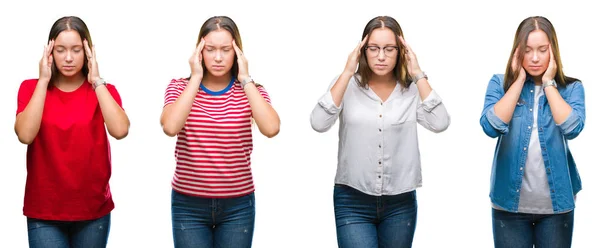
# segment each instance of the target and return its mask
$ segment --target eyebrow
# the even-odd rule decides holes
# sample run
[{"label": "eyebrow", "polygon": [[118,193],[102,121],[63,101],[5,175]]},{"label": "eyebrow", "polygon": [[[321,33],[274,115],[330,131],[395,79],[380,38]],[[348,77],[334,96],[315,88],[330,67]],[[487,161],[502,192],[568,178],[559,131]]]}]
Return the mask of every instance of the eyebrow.
[{"label": "eyebrow", "polygon": [[214,45],[206,45],[206,47],[215,48],[219,47],[222,48],[230,48],[234,46],[230,45],[226,45],[222,46]]},{"label": "eyebrow", "polygon": [[526,48],[540,48],[549,46],[551,44],[547,43],[549,44],[541,45],[536,47],[526,46]]}]

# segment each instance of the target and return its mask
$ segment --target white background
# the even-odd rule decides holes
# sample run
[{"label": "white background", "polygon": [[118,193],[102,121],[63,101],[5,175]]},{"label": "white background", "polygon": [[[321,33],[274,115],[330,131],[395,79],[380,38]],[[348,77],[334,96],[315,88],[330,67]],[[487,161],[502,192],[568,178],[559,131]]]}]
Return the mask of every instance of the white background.
[{"label": "white background", "polygon": [[574,1],[472,1],[362,1],[350,2],[308,1],[266,3],[261,1],[163,1],[159,4],[124,1],[3,1],[0,5],[0,117],[0,200],[0,247],[27,247],[27,230],[22,208],[26,172],[25,163],[26,146],[19,143],[13,130],[18,87],[23,80],[38,77],[38,63],[51,26],[56,19],[66,15],[77,15],[87,23],[97,50],[100,74],[118,89],[131,122],[130,135],[122,141],[111,140],[113,151],[113,175],[110,182],[116,206],[113,213],[108,247],[172,247],[170,207],[170,183],[174,170],[174,139],[164,135],[159,124],[164,91],[170,79],[189,76],[188,58],[193,50],[200,27],[207,18],[216,15],[229,15],[239,26],[252,77],[266,87],[281,118],[281,133],[273,139],[264,138],[255,127],[255,151],[252,156],[257,206],[254,247],[336,247],[336,241],[332,194],[337,152],[337,126],[321,135],[310,128],[309,116],[319,97],[326,91],[331,79],[342,71],[348,55],[360,40],[363,28],[370,19],[379,15],[390,15],[397,19],[404,31],[405,38],[417,55],[422,69],[428,73],[431,84],[442,98],[452,117],[450,128],[439,135],[419,128],[424,184],[418,191],[418,221],[413,247],[492,247],[491,206],[488,198],[490,170],[496,140],[488,138],[482,131],[479,122],[486,87],[492,74],[504,72],[517,26],[526,17],[536,15],[547,16],[556,27],[565,73],[582,80],[585,87],[587,112],[586,128],[570,145],[583,181],[583,191],[578,195],[573,242],[573,247],[594,247],[597,242],[597,224],[600,220],[598,166],[592,146],[598,138],[598,75],[599,41],[597,28],[600,22],[591,4]]}]

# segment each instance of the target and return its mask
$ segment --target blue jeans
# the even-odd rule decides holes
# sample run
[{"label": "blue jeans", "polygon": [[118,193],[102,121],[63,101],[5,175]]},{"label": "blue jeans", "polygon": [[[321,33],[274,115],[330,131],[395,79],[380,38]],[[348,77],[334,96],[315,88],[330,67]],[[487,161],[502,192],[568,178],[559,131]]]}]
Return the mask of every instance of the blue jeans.
[{"label": "blue jeans", "polygon": [[65,221],[43,220],[31,218],[27,218],[29,247],[32,248],[94,248],[106,247],[110,228],[110,213],[96,220],[78,221]]},{"label": "blue jeans", "polygon": [[533,214],[515,213],[494,209],[492,209],[492,215],[494,242],[496,248],[530,248],[534,246],[537,248],[548,248],[552,247],[561,248],[567,248],[571,246],[574,218],[574,211],[560,214]]},{"label": "blue jeans", "polygon": [[207,247],[230,248],[240,248],[251,247],[253,235],[255,218],[255,200],[254,193],[239,197],[233,198],[205,198],[185,195],[172,190],[172,221],[174,244],[175,248],[184,248],[188,247],[201,248]]},{"label": "blue jeans", "polygon": [[400,248],[411,247],[416,226],[417,212],[416,190],[398,195],[386,196],[374,196],[363,193],[351,187],[343,185],[337,184],[334,187],[334,206],[336,222],[338,246],[342,248],[375,248],[379,247],[383,248],[387,247]]}]

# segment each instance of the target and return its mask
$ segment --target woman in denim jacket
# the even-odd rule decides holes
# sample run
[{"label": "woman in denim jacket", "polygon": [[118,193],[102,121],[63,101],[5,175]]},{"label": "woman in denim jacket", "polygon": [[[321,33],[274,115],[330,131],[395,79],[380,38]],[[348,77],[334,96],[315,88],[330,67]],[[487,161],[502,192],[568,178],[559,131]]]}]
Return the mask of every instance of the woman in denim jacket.
[{"label": "woman in denim jacket", "polygon": [[494,242],[496,247],[567,247],[571,245],[576,194],[581,190],[581,183],[577,169],[567,141],[578,136],[584,127],[585,117],[584,88],[579,80],[564,75],[561,62],[557,37],[554,28],[547,18],[536,16],[523,20],[516,31],[513,47],[504,75],[493,75],[488,86],[480,122],[485,133],[492,138],[498,138],[493,161],[490,196],[492,203],[492,213]]}]

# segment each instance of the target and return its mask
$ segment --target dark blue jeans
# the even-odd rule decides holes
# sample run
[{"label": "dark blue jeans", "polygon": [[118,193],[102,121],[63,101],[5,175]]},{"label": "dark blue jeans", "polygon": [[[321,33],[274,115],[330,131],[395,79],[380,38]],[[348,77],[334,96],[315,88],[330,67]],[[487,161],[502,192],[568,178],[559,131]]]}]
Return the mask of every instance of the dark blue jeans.
[{"label": "dark blue jeans", "polygon": [[492,208],[493,230],[495,248],[530,248],[534,246],[537,248],[567,248],[571,246],[574,218],[574,211],[560,214],[535,214],[513,213]]},{"label": "dark blue jeans", "polygon": [[351,187],[343,185],[336,184],[334,188],[334,206],[336,222],[338,246],[342,248],[375,248],[379,247],[384,248],[399,248],[412,247],[412,243],[416,226],[417,212],[416,190],[398,195],[386,196],[374,196],[363,193]]},{"label": "dark blue jeans", "polygon": [[96,220],[80,221],[58,221],[27,218],[28,235],[29,245],[30,248],[102,248],[106,247],[110,228],[110,213]]},{"label": "dark blue jeans", "polygon": [[233,198],[206,198],[190,196],[179,193],[173,190],[172,193],[172,221],[174,244],[175,248],[185,248],[189,247],[200,248],[218,247],[219,248],[240,248],[251,247],[253,235],[255,218],[255,198],[253,193],[241,197]]}]

